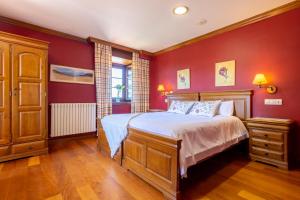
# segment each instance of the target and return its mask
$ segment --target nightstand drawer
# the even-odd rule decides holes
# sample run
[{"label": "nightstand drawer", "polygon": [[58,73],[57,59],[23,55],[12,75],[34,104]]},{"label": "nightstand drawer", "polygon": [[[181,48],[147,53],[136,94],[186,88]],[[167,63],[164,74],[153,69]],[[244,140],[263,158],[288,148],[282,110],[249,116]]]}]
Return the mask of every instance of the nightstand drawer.
[{"label": "nightstand drawer", "polygon": [[266,149],[278,151],[282,152],[284,150],[283,147],[284,146],[282,142],[276,142],[264,140],[256,138],[252,137],[254,138],[251,138],[252,145],[258,147],[260,147]]},{"label": "nightstand drawer", "polygon": [[273,132],[264,130],[252,129],[250,132],[250,134],[252,137],[265,139],[266,140],[270,140],[283,141],[283,138],[284,134],[280,132]]},{"label": "nightstand drawer", "polygon": [[284,153],[282,152],[277,152],[264,149],[256,147],[251,147],[251,151],[253,154],[268,158],[277,160],[282,161],[284,160]]}]

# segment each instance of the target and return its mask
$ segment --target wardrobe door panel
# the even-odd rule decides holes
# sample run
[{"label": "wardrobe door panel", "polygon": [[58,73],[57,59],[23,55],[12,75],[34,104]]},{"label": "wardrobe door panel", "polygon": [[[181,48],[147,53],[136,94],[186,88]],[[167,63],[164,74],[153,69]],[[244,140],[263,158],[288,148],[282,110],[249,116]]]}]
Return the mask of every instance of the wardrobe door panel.
[{"label": "wardrobe door panel", "polygon": [[0,145],[5,145],[9,144],[11,139],[10,126],[10,102],[9,89],[10,91],[9,84],[10,77],[9,68],[9,48],[10,48],[9,44],[0,41]]},{"label": "wardrobe door panel", "polygon": [[45,139],[46,129],[46,115],[45,117],[46,109],[45,103],[46,85],[46,72],[47,68],[46,63],[46,51],[38,49],[22,46],[14,45],[12,49],[13,63],[13,76],[12,87],[13,91],[12,104],[12,111],[13,119],[12,123],[13,133],[13,141],[18,142],[24,142]]}]

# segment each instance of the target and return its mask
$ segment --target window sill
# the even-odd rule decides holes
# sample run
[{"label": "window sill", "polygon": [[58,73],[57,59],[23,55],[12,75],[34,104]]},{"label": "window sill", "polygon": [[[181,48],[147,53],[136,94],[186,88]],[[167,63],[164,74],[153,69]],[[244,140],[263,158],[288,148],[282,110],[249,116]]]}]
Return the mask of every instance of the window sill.
[{"label": "window sill", "polygon": [[124,101],[122,102],[112,102],[112,105],[118,105],[131,104],[131,102],[129,101]]}]

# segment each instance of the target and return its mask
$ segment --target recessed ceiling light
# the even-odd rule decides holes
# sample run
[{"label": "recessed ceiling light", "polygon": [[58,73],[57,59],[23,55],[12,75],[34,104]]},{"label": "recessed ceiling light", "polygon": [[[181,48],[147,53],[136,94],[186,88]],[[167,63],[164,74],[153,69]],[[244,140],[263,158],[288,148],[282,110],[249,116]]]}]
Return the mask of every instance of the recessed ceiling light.
[{"label": "recessed ceiling light", "polygon": [[173,12],[175,13],[173,14],[179,15],[183,15],[187,13],[188,11],[188,7],[186,6],[176,6],[178,7],[174,8]]}]

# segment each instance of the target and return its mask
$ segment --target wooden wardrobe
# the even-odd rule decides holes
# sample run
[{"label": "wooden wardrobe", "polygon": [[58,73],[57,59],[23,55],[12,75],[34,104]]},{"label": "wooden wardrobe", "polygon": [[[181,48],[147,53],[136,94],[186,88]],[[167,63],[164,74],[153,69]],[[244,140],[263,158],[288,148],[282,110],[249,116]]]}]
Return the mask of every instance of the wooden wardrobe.
[{"label": "wooden wardrobe", "polygon": [[0,162],[18,158],[42,154],[48,152],[47,135],[47,71],[48,43],[43,41],[6,33],[0,31]]}]

